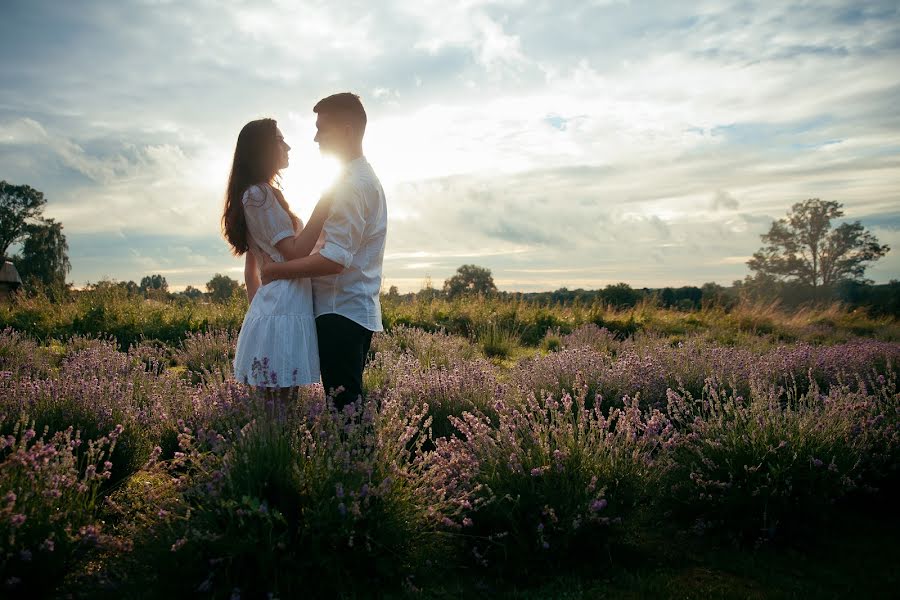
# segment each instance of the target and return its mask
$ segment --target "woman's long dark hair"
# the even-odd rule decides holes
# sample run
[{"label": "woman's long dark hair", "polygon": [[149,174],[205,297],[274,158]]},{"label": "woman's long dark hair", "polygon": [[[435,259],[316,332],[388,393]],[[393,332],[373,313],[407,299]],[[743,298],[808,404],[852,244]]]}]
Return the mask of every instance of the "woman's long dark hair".
[{"label": "woman's long dark hair", "polygon": [[224,236],[231,246],[233,253],[239,257],[249,250],[246,222],[242,201],[243,194],[251,185],[264,183],[271,184],[280,169],[279,160],[278,143],[276,137],[276,121],[268,118],[248,122],[242,129],[237,140],[232,166],[228,181],[222,225]]}]

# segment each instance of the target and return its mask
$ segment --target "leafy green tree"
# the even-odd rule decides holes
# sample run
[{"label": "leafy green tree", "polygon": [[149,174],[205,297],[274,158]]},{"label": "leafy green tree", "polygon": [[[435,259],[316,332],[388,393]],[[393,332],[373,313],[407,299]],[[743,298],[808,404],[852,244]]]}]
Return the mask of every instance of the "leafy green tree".
[{"label": "leafy green tree", "polygon": [[423,282],[423,286],[416,295],[417,299],[421,301],[431,301],[440,296],[441,292],[433,287],[433,284],[430,276],[427,276]]},{"label": "leafy green tree", "polygon": [[203,296],[203,292],[201,290],[189,285],[183,290],[182,294],[186,297],[192,300],[195,300]]},{"label": "leafy green tree", "polygon": [[137,295],[140,291],[138,284],[130,280],[126,282],[118,282],[116,285],[120,286],[128,295]]},{"label": "leafy green tree", "polygon": [[65,278],[72,268],[67,255],[68,247],[65,236],[62,232],[62,224],[51,219],[47,219],[35,224],[27,224],[21,254],[13,258],[22,280],[27,283],[39,282],[47,287],[61,289],[65,287]]},{"label": "leafy green tree", "polygon": [[46,203],[43,193],[27,185],[13,185],[4,180],[0,184],[0,258],[4,258],[10,246],[23,240],[29,234],[29,227],[42,221],[41,214]]},{"label": "leafy green tree", "polygon": [[488,295],[497,292],[490,270],[486,268],[473,265],[463,265],[457,269],[457,273],[449,279],[445,280],[443,290],[450,299],[464,294],[473,294]]},{"label": "leafy green tree", "polygon": [[732,302],[725,287],[713,282],[706,282],[701,287],[701,298],[703,306],[729,306]]},{"label": "leafy green tree", "polygon": [[786,217],[773,222],[769,232],[760,236],[766,245],[754,254],[747,264],[764,281],[772,280],[794,282],[810,287],[815,292],[822,288],[829,288],[844,280],[862,281],[867,265],[883,256],[891,249],[886,245],[881,245],[871,233],[865,230],[860,222],[844,223],[832,229],[832,221],[844,215],[841,203],[816,199],[809,199],[803,202],[795,203]]},{"label": "leafy green tree", "polygon": [[601,293],[601,299],[608,304],[618,307],[628,307],[635,306],[641,298],[641,293],[626,283],[622,282],[613,285],[611,284],[606,286]]},{"label": "leafy green tree", "polygon": [[146,296],[155,295],[164,295],[168,293],[168,284],[164,276],[157,274],[142,277],[139,286],[139,291]]},{"label": "leafy green tree", "polygon": [[674,289],[670,287],[666,287],[660,292],[659,297],[660,302],[662,306],[667,308],[672,306],[677,303],[677,298]]},{"label": "leafy green tree", "polygon": [[240,289],[239,282],[227,276],[218,273],[206,284],[206,288],[212,300],[218,302],[224,302],[231,298],[236,291]]}]

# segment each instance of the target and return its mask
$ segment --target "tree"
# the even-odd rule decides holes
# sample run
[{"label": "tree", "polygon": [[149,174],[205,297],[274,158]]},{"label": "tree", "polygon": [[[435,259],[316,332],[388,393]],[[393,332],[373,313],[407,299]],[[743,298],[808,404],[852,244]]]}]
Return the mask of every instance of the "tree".
[{"label": "tree", "polygon": [[426,276],[423,282],[423,286],[416,295],[416,298],[421,301],[431,301],[438,297],[441,293],[440,291],[435,289],[430,276]]},{"label": "tree", "polygon": [[25,235],[21,254],[14,257],[21,279],[26,282],[38,281],[46,286],[54,288],[61,288],[65,286],[65,277],[71,271],[71,265],[67,255],[68,247],[65,236],[62,232],[62,225],[52,219],[47,219],[35,224],[28,224],[25,229]]},{"label": "tree", "polygon": [[666,287],[660,292],[659,299],[662,306],[667,308],[672,306],[676,304],[677,300],[676,294],[674,289],[670,287]]},{"label": "tree", "polygon": [[157,274],[145,276],[141,279],[139,286],[139,291],[145,295],[155,295],[166,294],[168,291],[168,284],[164,276]]},{"label": "tree", "polygon": [[189,285],[183,290],[182,294],[186,297],[192,300],[195,300],[203,296],[203,292],[201,290]]},{"label": "tree", "polygon": [[206,285],[207,292],[209,293],[212,300],[218,302],[224,302],[231,298],[234,293],[240,288],[239,282],[227,276],[223,275],[217,273]]},{"label": "tree", "polygon": [[485,268],[474,265],[463,265],[457,269],[456,274],[444,282],[444,291],[450,299],[463,294],[478,294],[487,295],[497,292],[490,270]]},{"label": "tree", "polygon": [[794,204],[787,217],[773,222],[769,232],[760,237],[766,245],[754,254],[747,264],[759,277],[781,281],[792,281],[812,288],[814,293],[823,288],[829,288],[844,280],[862,281],[867,264],[884,256],[891,249],[886,245],[880,245],[875,237],[863,228],[860,222],[844,223],[833,229],[830,221],[843,216],[842,203],[817,199],[810,199]]},{"label": "tree", "polygon": [[137,295],[140,291],[138,284],[130,280],[126,282],[119,282],[115,284],[122,288],[128,295]]},{"label": "tree", "polygon": [[626,283],[622,282],[614,285],[607,285],[601,293],[602,300],[608,304],[618,307],[630,307],[636,305],[641,297],[641,293]]},{"label": "tree", "polygon": [[13,185],[4,180],[0,184],[0,258],[5,257],[7,251],[10,246],[23,240],[28,234],[30,226],[42,221],[41,214],[46,201],[43,194],[27,185]]},{"label": "tree", "polygon": [[726,288],[714,282],[706,282],[701,287],[701,297],[702,305],[709,307],[712,306],[729,306],[730,300]]}]

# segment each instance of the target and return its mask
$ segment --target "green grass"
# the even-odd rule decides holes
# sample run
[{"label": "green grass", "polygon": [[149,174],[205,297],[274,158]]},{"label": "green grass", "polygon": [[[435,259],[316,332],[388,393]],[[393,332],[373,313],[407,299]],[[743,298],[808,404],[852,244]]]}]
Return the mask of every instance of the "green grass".
[{"label": "green grass", "polygon": [[[620,339],[640,332],[668,336],[682,336],[700,332],[720,342],[738,345],[750,338],[763,338],[774,342],[803,340],[815,343],[834,343],[861,336],[891,341],[900,340],[900,323],[890,317],[871,317],[861,310],[849,311],[837,305],[786,311],[773,304],[742,303],[729,310],[713,307],[695,311],[666,310],[647,302],[631,308],[617,309],[600,303],[563,305],[534,303],[497,297],[446,299],[407,299],[382,296],[383,319],[386,330],[402,325],[484,340],[486,352],[502,358],[515,351],[515,345],[540,347],[550,329],[562,336],[589,322],[604,327]],[[151,300],[111,288],[74,293],[67,299],[57,301],[41,294],[21,296],[8,303],[0,303],[0,328],[10,326],[39,340],[66,339],[74,335],[113,336],[123,350],[145,338],[176,346],[191,332],[214,330],[238,330],[247,308],[246,299],[238,294],[225,304],[183,299]]]},{"label": "green grass", "polygon": [[656,529],[654,534],[632,539],[597,556],[592,572],[571,572],[515,584],[464,574],[435,583],[423,583],[421,597],[444,599],[467,597],[533,600],[619,599],[644,598],[724,599],[885,598],[894,597],[900,580],[896,566],[900,561],[900,519],[887,508],[876,515],[863,510],[847,510],[843,518],[830,524],[802,546],[737,549],[726,544],[714,545],[707,539],[689,537]]}]

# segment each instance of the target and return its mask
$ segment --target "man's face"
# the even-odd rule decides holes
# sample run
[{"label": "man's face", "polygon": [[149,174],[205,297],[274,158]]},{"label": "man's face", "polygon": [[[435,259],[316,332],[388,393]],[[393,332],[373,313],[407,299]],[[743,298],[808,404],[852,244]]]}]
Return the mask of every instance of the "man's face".
[{"label": "man's face", "polygon": [[341,136],[340,128],[335,121],[334,117],[325,113],[318,113],[316,121],[316,134],[313,141],[319,144],[320,153],[325,154],[334,154],[339,148]]}]

